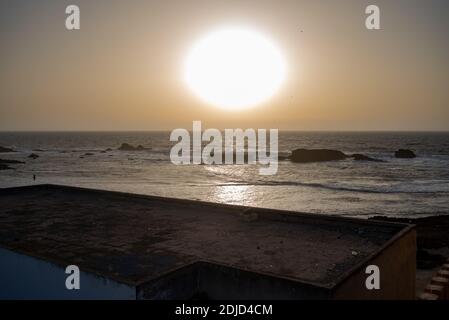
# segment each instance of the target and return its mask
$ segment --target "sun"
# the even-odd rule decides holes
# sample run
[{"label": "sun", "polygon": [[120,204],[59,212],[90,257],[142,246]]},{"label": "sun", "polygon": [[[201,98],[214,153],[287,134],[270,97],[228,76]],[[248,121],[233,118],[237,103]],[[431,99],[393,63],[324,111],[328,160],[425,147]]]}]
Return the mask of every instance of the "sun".
[{"label": "sun", "polygon": [[260,104],[274,95],[282,85],[286,75],[286,67],[284,58],[276,45],[262,34],[252,29],[240,27],[229,27],[213,31],[198,40],[189,51],[185,62],[184,79],[190,89],[205,102],[218,107],[229,110],[240,110]]}]

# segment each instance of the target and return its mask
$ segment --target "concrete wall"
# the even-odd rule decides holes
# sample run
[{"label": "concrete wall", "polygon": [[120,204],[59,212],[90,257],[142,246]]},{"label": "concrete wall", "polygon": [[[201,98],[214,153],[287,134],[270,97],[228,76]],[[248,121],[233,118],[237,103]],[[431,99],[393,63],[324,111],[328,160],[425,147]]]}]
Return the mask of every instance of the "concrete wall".
[{"label": "concrete wall", "polygon": [[150,281],[137,287],[138,299],[184,300],[193,298],[200,299],[210,299],[214,300],[227,299],[235,300],[256,299],[268,300],[295,299],[330,299],[330,289],[322,287],[258,273],[251,272],[214,263],[204,262],[197,262],[188,266],[177,269],[155,280]]},{"label": "concrete wall", "polygon": [[65,282],[68,275],[64,273],[66,268],[49,262],[8,250],[0,248],[0,299],[136,299],[136,289],[132,287],[80,270],[80,290],[70,290],[66,289]]},{"label": "concrete wall", "polygon": [[175,270],[156,279],[151,280],[137,287],[137,299],[146,300],[184,300],[191,299],[199,293],[199,274],[198,263],[195,263]]},{"label": "concrete wall", "polygon": [[201,291],[206,292],[208,297],[215,300],[226,299],[238,299],[287,300],[316,300],[329,299],[330,293],[328,289],[310,284],[247,271],[214,264],[203,263],[199,273],[199,287]]},{"label": "concrete wall", "polygon": [[[411,300],[415,299],[416,263],[416,233],[415,229],[410,229],[396,239],[392,239],[391,243],[387,244],[386,247],[366,263],[359,267],[358,270],[352,270],[353,274],[349,276],[333,290],[333,299],[380,299]],[[366,290],[365,281],[368,276],[365,272],[366,268],[369,264],[377,265],[380,270],[380,290]]]},{"label": "concrete wall", "polygon": [[[294,299],[298,300],[325,299],[415,299],[416,245],[416,233],[414,229],[406,229],[386,244],[382,250],[375,254],[366,262],[349,270],[346,276],[333,286],[325,287],[315,284],[310,284],[252,272],[208,262],[199,262],[173,271],[157,279],[138,286],[138,299],[191,299],[192,297],[208,299],[230,299],[234,300],[245,299]],[[369,275],[365,273],[366,267],[372,264],[378,266],[380,270],[380,290],[367,290],[365,283]]]}]

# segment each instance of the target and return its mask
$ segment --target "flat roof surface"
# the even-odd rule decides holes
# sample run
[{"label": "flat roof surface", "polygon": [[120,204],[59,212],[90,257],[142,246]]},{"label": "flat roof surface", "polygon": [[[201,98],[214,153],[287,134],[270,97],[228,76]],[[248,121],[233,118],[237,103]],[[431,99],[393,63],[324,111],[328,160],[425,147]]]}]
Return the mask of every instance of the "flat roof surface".
[{"label": "flat roof surface", "polygon": [[0,246],[63,265],[76,264],[82,269],[132,285],[137,285],[184,266],[200,261],[206,261],[250,271],[325,285],[335,283],[346,273],[380,249],[407,225],[288,212],[284,211],[233,206],[193,201],[51,185],[40,185],[25,187],[0,189]]}]

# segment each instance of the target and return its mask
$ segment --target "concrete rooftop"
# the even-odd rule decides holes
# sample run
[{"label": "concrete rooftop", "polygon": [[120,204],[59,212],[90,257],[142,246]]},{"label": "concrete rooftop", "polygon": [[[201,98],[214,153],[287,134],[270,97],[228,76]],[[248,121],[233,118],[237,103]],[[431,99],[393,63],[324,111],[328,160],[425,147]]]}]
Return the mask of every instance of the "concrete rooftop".
[{"label": "concrete rooftop", "polygon": [[0,246],[62,265],[77,264],[81,269],[131,285],[138,285],[198,261],[210,262],[258,273],[325,286],[334,285],[369,258],[375,255],[384,247],[389,245],[406,225],[296,213],[274,210],[250,208],[200,202],[50,185],[40,185],[18,188],[0,189]]}]

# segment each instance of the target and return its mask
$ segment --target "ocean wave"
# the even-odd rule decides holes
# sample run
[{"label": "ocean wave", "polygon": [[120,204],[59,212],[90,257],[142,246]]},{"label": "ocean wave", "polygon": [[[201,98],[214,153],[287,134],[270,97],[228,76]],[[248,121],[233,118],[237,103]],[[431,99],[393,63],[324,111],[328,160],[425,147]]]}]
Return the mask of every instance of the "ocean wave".
[{"label": "ocean wave", "polygon": [[285,181],[259,181],[255,182],[232,182],[225,184],[220,184],[220,186],[294,186],[310,188],[326,189],[327,190],[347,192],[363,193],[380,194],[445,194],[449,194],[449,190],[402,190],[394,189],[394,187],[390,190],[383,190],[370,188],[356,187],[351,187],[331,185],[322,183],[309,183],[305,182]]}]

